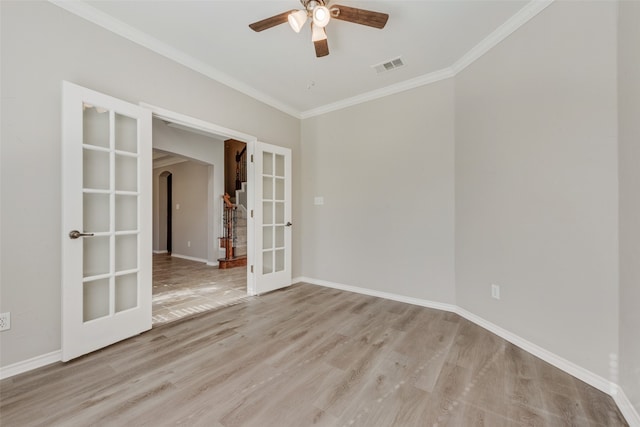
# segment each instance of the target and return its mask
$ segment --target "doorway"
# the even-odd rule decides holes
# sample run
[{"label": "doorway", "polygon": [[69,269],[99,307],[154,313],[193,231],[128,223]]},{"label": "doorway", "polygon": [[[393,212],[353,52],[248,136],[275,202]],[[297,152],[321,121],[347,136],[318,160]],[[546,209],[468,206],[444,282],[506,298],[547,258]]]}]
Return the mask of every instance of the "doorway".
[{"label": "doorway", "polygon": [[[168,171],[164,171],[159,175],[158,186],[158,194],[159,198],[158,207],[159,234],[158,238],[160,241],[160,247],[165,249],[167,253],[171,254],[172,250],[172,193],[172,173]],[[154,150],[153,156],[154,162],[162,155]],[[164,249],[158,249],[159,251]]]},{"label": "doorway", "polygon": [[170,255],[172,251],[172,174],[168,172],[166,179],[166,196],[167,200],[166,209],[166,243],[167,251]]},{"label": "doorway", "polygon": [[247,298],[247,267],[219,270],[219,259],[225,254],[218,239],[222,236],[222,213],[225,169],[224,156],[225,144],[221,137],[184,126],[177,126],[172,122],[153,118],[153,249],[153,293],[152,324],[156,326],[174,321],[188,316],[241,302]]},{"label": "doorway", "polygon": [[[255,137],[199,119],[145,103],[139,105],[149,111],[155,119],[170,123],[177,128],[185,128],[192,132],[221,137],[225,139],[233,139],[246,143],[246,156],[251,159],[247,164],[247,210],[250,214],[250,219],[247,223],[247,247],[246,290],[249,295],[258,295],[289,286],[292,282],[292,197],[292,153],[291,149],[260,141]],[[221,178],[215,182],[223,183],[225,179]],[[213,203],[221,203],[216,197]],[[173,244],[175,251],[175,240]]]},{"label": "doorway", "polygon": [[[68,82],[63,82],[63,207],[63,229],[72,231],[63,236],[62,266],[63,278],[62,359],[66,361],[150,329],[152,325],[152,299],[153,223],[154,192],[152,185],[152,118],[186,128],[191,132],[236,139],[247,143],[247,156],[252,157],[247,169],[247,208],[251,214],[247,226],[247,267],[244,271],[246,294],[255,295],[291,285],[291,150],[257,141],[257,138],[190,117],[142,103],[138,106]],[[210,190],[206,198],[207,207],[219,213],[221,202]],[[215,215],[207,215],[207,238],[219,229]],[[207,243],[207,262],[214,260],[220,247]],[[177,247],[174,216],[172,211],[172,260]],[[211,183],[223,184],[224,178],[214,178],[214,172],[222,174],[223,168],[211,168]],[[177,205],[175,197],[176,176],[172,173],[172,204]],[[100,126],[94,128],[94,109]],[[195,150],[191,157],[206,155]],[[93,135],[89,141],[83,135]],[[82,174],[90,169],[92,174]]]}]

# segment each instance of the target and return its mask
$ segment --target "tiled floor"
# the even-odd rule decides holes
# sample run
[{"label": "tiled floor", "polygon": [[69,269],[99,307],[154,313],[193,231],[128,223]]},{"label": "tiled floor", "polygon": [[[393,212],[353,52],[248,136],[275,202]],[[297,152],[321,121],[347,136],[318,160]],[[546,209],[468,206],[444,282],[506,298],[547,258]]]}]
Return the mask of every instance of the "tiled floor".
[{"label": "tiled floor", "polygon": [[223,306],[233,305],[249,298],[246,293],[246,266],[223,270],[198,262],[172,257],[168,254],[153,254],[153,326],[167,323],[191,315],[207,311]]}]

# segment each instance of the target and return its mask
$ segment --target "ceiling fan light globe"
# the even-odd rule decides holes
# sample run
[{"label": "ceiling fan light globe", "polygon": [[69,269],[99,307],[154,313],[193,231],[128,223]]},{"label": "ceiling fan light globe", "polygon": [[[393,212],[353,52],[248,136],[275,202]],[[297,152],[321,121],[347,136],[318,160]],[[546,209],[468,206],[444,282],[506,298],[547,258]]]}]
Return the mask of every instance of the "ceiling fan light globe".
[{"label": "ceiling fan light globe", "polygon": [[304,25],[307,19],[307,15],[306,11],[302,10],[298,10],[288,15],[288,20],[289,24],[293,30],[297,33],[299,33]]},{"label": "ceiling fan light globe", "polygon": [[313,10],[313,23],[317,26],[323,28],[329,23],[330,17],[330,13],[329,9],[325,6],[316,6]]},{"label": "ceiling fan light globe", "polygon": [[312,42],[322,41],[327,39],[327,36],[325,31],[324,28],[316,26],[317,25],[312,25]]}]

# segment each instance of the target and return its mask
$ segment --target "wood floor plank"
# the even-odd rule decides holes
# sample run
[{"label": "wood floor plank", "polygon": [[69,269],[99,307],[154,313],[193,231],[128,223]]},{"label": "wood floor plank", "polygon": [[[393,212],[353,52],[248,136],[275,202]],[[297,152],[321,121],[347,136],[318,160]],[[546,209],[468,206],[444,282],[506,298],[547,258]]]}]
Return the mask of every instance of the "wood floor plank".
[{"label": "wood floor plank", "polygon": [[[222,427],[243,426],[455,426],[627,426],[612,398],[454,314],[306,284],[299,285],[155,327],[150,331],[67,363],[59,363],[0,381],[0,424],[4,427],[41,426],[154,426],[177,425]],[[188,268],[163,278],[168,282],[188,275]]]}]

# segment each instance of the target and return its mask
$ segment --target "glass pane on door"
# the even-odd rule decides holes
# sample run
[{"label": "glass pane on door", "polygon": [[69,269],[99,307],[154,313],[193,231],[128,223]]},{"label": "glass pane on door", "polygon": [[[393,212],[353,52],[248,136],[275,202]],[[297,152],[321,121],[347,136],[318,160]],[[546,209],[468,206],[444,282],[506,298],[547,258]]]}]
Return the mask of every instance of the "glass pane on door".
[{"label": "glass pane on door", "polygon": [[83,206],[84,230],[91,232],[108,232],[110,224],[109,211],[110,213],[110,198],[109,194],[101,194],[83,193]]},{"label": "glass pane on door", "polygon": [[131,235],[126,235],[116,236],[115,255],[116,260],[115,267],[116,272],[131,270],[137,268],[137,237],[136,233]]},{"label": "glass pane on door", "polygon": [[97,319],[109,315],[109,279],[100,279],[83,283],[83,321],[85,322]]},{"label": "glass pane on door", "polygon": [[263,269],[262,273],[266,275],[267,274],[269,274],[273,272],[273,252],[272,250],[268,250],[263,252]]},{"label": "glass pane on door", "polygon": [[98,147],[109,148],[109,115],[106,109],[85,104],[83,110],[83,143],[89,145]]},{"label": "glass pane on door", "polygon": [[133,231],[137,230],[137,207],[138,197],[129,195],[116,195],[115,200],[115,227],[116,231]]},{"label": "glass pane on door", "polygon": [[83,249],[83,275],[86,279],[83,285],[83,321],[88,322],[138,306],[138,272],[139,206],[138,181],[139,159],[137,119],[125,116],[99,106],[83,109],[83,232],[96,234],[82,239]]},{"label": "glass pane on door", "polygon": [[120,191],[137,191],[137,158],[123,155],[115,155],[115,190]]},{"label": "glass pane on door", "polygon": [[125,116],[119,114],[115,114],[115,149],[132,153],[138,153],[137,121],[136,119]]},{"label": "glass pane on door", "polygon": [[273,154],[268,152],[263,152],[263,174],[266,175],[273,175]]},{"label": "glass pane on door", "polygon": [[137,273],[129,274],[116,277],[115,288],[115,312],[117,313],[137,306]]},{"label": "glass pane on door", "polygon": [[83,189],[109,190],[110,186],[110,162],[109,153],[105,151],[98,151],[94,149],[86,148],[83,151]]},{"label": "glass pane on door", "polygon": [[283,271],[285,268],[285,253],[284,249],[280,249],[275,251],[275,272]]},{"label": "glass pane on door", "polygon": [[285,175],[285,159],[283,155],[277,154],[275,157],[275,175],[279,177],[284,177]]},{"label": "glass pane on door", "polygon": [[99,276],[100,275],[108,274],[110,270],[109,260],[110,248],[110,238],[107,236],[100,236],[98,237],[94,237],[84,238],[83,243],[83,277]]}]

